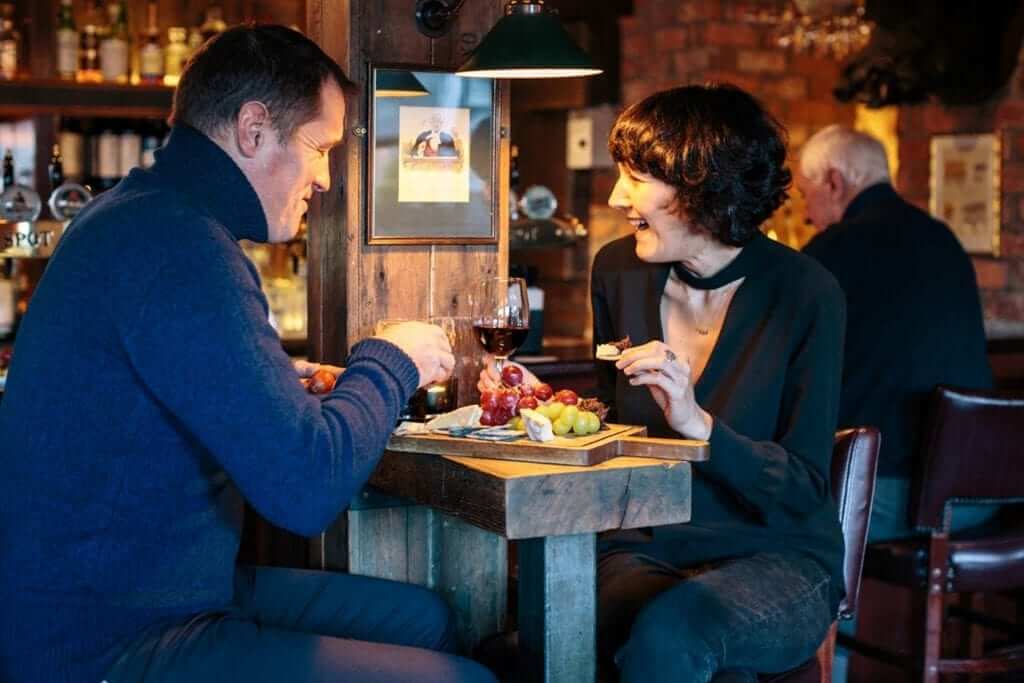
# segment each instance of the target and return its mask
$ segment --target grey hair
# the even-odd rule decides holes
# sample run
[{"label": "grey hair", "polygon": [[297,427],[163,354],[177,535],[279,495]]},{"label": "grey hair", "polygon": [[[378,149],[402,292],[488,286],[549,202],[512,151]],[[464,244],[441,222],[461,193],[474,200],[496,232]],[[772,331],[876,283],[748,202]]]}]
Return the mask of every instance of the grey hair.
[{"label": "grey hair", "polygon": [[890,175],[887,157],[883,145],[874,137],[838,124],[833,124],[815,133],[804,145],[801,153],[800,168],[802,174],[814,182],[819,182],[829,168],[836,169],[854,189],[859,190],[880,182],[890,182]]}]

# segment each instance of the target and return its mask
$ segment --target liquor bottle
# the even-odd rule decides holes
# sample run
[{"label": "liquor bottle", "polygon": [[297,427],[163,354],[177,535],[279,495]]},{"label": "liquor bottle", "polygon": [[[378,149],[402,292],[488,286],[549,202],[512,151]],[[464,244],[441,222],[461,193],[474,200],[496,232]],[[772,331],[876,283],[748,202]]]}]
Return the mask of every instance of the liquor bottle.
[{"label": "liquor bottle", "polygon": [[75,23],[73,11],[72,0],[61,0],[57,21],[56,40],[56,59],[57,73],[60,78],[67,80],[74,80],[78,71],[79,49],[79,36]]},{"label": "liquor bottle", "polygon": [[94,159],[93,173],[95,186],[94,191],[98,192],[112,188],[120,180],[121,174],[120,134],[115,130],[115,122],[107,121],[100,135],[96,137],[97,149]]},{"label": "liquor bottle", "polygon": [[102,81],[99,50],[101,40],[106,32],[106,27],[104,15],[100,8],[97,0],[87,0],[85,18],[80,38],[79,69],[76,78],[77,82],[90,83],[97,83]]},{"label": "liquor bottle", "polygon": [[5,3],[0,6],[0,78],[8,80],[16,78],[18,66],[19,36],[14,27],[14,4]]},{"label": "liquor bottle", "polygon": [[48,179],[50,183],[50,191],[53,192],[57,188],[64,183],[63,159],[62,158],[59,144],[53,144],[52,153],[48,166]]},{"label": "liquor bottle", "polygon": [[106,6],[110,24],[110,33],[100,44],[100,64],[103,80],[108,82],[127,83],[130,75],[130,38],[127,17],[127,9],[123,0],[110,3]]},{"label": "liquor bottle", "polygon": [[185,27],[169,27],[168,32],[168,43],[165,50],[165,67],[163,80],[165,85],[173,87],[177,85],[185,63],[189,55],[189,49],[185,41],[187,33]]},{"label": "liquor bottle", "polygon": [[13,157],[11,150],[7,149],[3,158],[3,165],[2,178],[3,184],[2,189],[5,190],[11,187],[15,184],[15,179]]},{"label": "liquor bottle", "polygon": [[189,27],[188,33],[187,44],[190,56],[196,52],[202,45],[204,41],[202,34],[198,26]]},{"label": "liquor bottle", "polygon": [[141,135],[129,125],[122,130],[119,136],[119,177],[124,177],[128,175],[134,167],[139,166],[141,158]]},{"label": "liquor bottle", "polygon": [[140,67],[140,78],[142,82],[152,84],[162,83],[164,74],[164,52],[160,44],[159,30],[157,20],[157,4],[155,0],[150,0],[147,6],[147,27],[142,40],[139,53]]},{"label": "liquor bottle", "polygon": [[223,19],[223,12],[221,7],[217,4],[210,4],[206,10],[204,20],[199,28],[200,34],[204,43],[208,40],[226,29],[227,25]]},{"label": "liquor bottle", "polygon": [[58,134],[58,145],[62,153],[62,167],[65,177],[69,180],[75,182],[82,182],[84,177],[84,141],[81,129],[75,121],[63,117]]}]

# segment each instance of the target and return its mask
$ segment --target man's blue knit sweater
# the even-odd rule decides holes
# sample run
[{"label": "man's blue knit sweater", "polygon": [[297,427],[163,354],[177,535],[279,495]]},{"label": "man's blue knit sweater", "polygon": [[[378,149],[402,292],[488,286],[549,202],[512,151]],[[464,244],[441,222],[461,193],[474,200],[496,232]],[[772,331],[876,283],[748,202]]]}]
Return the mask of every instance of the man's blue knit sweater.
[{"label": "man's blue knit sweater", "polygon": [[366,481],[377,462],[399,411],[419,382],[416,366],[399,348],[378,339],[356,344],[335,390],[322,400],[304,392],[269,320],[257,273],[236,242],[242,238],[265,242],[268,228],[258,197],[238,167],[218,146],[194,129],[178,125],[150,171],[134,170],[124,181],[89,205],[68,229],[42,278],[19,332],[0,415],[0,679],[6,683],[98,683],[122,647],[148,627],[204,611],[230,608],[244,498],[275,525],[309,536],[325,529]]}]

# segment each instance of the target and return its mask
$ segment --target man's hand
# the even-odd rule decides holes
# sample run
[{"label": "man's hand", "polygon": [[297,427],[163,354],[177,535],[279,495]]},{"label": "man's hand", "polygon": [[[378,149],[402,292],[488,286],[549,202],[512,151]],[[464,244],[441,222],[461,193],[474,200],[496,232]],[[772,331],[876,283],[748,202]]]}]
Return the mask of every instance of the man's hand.
[{"label": "man's hand", "polygon": [[296,360],[293,364],[303,386],[309,392],[315,394],[326,394],[332,390],[339,376],[344,372],[345,368],[326,364],[320,364],[302,360]]},{"label": "man's hand", "polygon": [[411,358],[419,372],[419,387],[446,380],[451,375],[455,362],[447,335],[440,327],[421,322],[407,321],[387,326],[374,336],[397,346]]},{"label": "man's hand", "polygon": [[322,369],[328,371],[336,378],[344,372],[345,368],[331,365],[312,362],[305,360],[295,360],[293,364],[299,377],[307,379],[311,377],[318,370]]}]

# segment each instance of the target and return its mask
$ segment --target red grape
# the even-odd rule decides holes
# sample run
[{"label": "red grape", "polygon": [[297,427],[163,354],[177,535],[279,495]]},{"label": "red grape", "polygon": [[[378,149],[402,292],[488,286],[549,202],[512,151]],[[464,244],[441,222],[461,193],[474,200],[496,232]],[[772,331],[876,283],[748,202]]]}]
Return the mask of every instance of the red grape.
[{"label": "red grape", "polygon": [[500,423],[496,422],[494,412],[490,410],[484,409],[479,419],[481,424],[485,426],[493,426]]},{"label": "red grape", "polygon": [[516,387],[521,397],[530,397],[534,396],[535,391],[534,387],[524,382]]},{"label": "red grape", "polygon": [[334,388],[336,377],[330,371],[323,369],[317,369],[310,378],[306,389],[311,393],[316,394],[324,394],[328,393]]},{"label": "red grape", "polygon": [[578,395],[573,391],[568,389],[564,389],[558,391],[554,396],[555,400],[567,405],[574,405],[578,403]]},{"label": "red grape", "polygon": [[486,411],[492,411],[497,408],[499,404],[498,397],[498,392],[493,390],[486,390],[481,393],[479,405]]},{"label": "red grape", "polygon": [[505,390],[498,396],[498,403],[501,408],[512,412],[517,406],[519,399],[518,394],[512,390]]},{"label": "red grape", "polygon": [[541,401],[546,401],[552,398],[553,394],[552,387],[546,383],[540,383],[533,387],[533,394]]},{"label": "red grape", "polygon": [[502,371],[502,380],[508,387],[515,387],[519,385],[523,382],[523,373],[522,369],[515,365],[506,365]]},{"label": "red grape", "polygon": [[525,396],[519,399],[518,406],[519,410],[526,409],[535,409],[540,405],[536,397],[530,396]]}]

